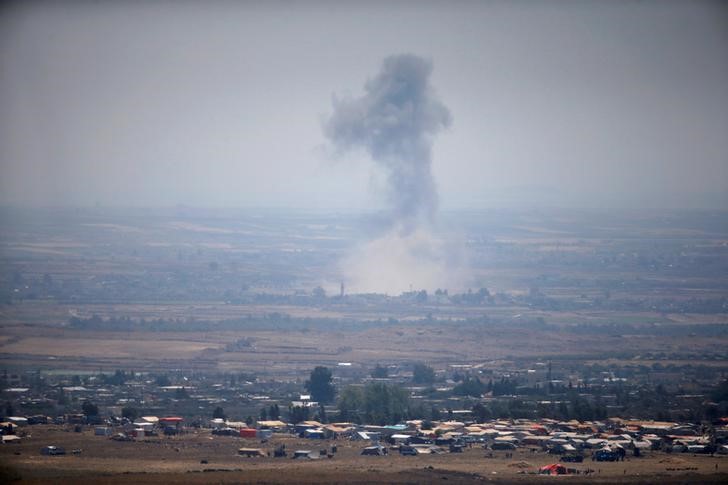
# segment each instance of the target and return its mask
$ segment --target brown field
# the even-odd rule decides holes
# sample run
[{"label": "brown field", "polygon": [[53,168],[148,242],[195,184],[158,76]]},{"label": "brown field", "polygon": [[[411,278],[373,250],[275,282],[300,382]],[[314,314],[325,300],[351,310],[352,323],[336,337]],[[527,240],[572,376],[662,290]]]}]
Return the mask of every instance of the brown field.
[{"label": "brown field", "polygon": [[[6,365],[39,367],[56,366],[52,361],[64,361],[70,369],[92,368],[112,370],[118,368],[157,369],[201,367],[226,371],[273,367],[304,368],[319,364],[334,365],[339,362],[351,362],[365,366],[377,361],[396,363],[422,360],[434,364],[481,363],[485,361],[528,358],[543,359],[577,356],[587,362],[607,364],[629,360],[641,365],[651,365],[659,361],[643,357],[652,353],[673,352],[683,357],[670,359],[672,363],[694,364],[698,361],[707,366],[724,366],[725,360],[710,360],[706,355],[725,355],[726,337],[689,336],[679,339],[666,335],[581,335],[520,328],[472,331],[459,329],[456,321],[439,327],[421,326],[405,323],[376,328],[348,329],[339,331],[310,329],[282,331],[270,330],[154,332],[115,332],[81,331],[53,326],[22,325],[5,327],[0,338],[0,361]],[[227,352],[225,346],[242,338],[251,339],[254,343],[250,348]]]},{"label": "brown field", "polygon": [[10,353],[32,355],[42,355],[58,357],[85,357],[91,359],[102,357],[107,358],[133,358],[138,355],[142,357],[153,355],[160,359],[175,358],[193,358],[208,349],[220,347],[219,345],[186,340],[146,339],[142,335],[129,338],[106,339],[100,338],[77,338],[35,337],[23,338],[13,343],[4,345],[3,349]]},{"label": "brown field", "polygon": [[[724,483],[728,478],[728,458],[685,454],[674,455],[652,452],[641,458],[628,458],[625,462],[601,463],[588,461],[567,465],[582,472],[592,469],[594,474],[556,477],[534,476],[539,467],[557,461],[557,456],[523,450],[515,451],[512,458],[507,458],[504,452],[494,452],[493,458],[487,458],[484,450],[475,446],[460,454],[447,454],[411,457],[394,454],[386,456],[360,456],[364,444],[346,440],[324,441],[304,440],[288,435],[276,435],[267,443],[233,437],[212,436],[208,430],[202,430],[175,437],[153,437],[137,442],[119,442],[93,435],[93,429],[87,428],[81,433],[75,433],[64,427],[54,426],[34,426],[25,429],[31,434],[21,444],[0,446],[0,460],[7,478],[20,478],[31,483],[112,483],[133,481],[137,483],[170,483],[175,482],[210,483],[466,483],[478,481],[492,481],[501,483],[566,480],[570,483],[653,483],[657,482],[680,483],[687,481],[703,483]],[[296,449],[317,450],[337,445],[338,451],[333,458],[310,461],[293,460],[289,458],[244,458],[236,455],[239,447],[252,447],[270,451],[280,444],[285,444],[289,454]],[[64,447],[69,454],[64,456],[44,456],[39,453],[40,447],[51,444]],[[80,455],[71,455],[70,450],[81,449]]]},{"label": "brown field", "polygon": [[[435,364],[478,363],[519,358],[578,355],[587,357],[589,361],[612,359],[615,353],[671,352],[722,353],[725,349],[725,339],[694,336],[677,340],[671,336],[582,335],[516,328],[500,328],[496,331],[457,330],[457,322],[436,327],[398,324],[383,327],[341,331],[308,329],[282,332],[270,330],[187,332],[103,332],[72,330],[67,328],[26,325],[6,327],[0,345],[0,361],[6,365],[100,369],[130,368],[147,370],[194,367],[200,369],[229,371],[236,370],[250,370],[269,375],[284,374],[294,371],[310,369],[312,365],[334,365],[339,362],[352,362],[361,366],[380,361],[399,362],[422,360]],[[225,351],[225,345],[241,338],[252,339],[251,347],[234,351]]]}]

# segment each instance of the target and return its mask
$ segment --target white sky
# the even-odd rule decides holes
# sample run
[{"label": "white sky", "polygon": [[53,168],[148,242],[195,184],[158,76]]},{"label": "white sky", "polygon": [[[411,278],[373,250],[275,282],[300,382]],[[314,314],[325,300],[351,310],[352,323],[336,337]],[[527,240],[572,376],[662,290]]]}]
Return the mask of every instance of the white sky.
[{"label": "white sky", "polygon": [[363,154],[339,160],[329,158],[320,120],[331,112],[333,93],[359,95],[366,79],[377,74],[384,56],[408,51],[434,61],[433,84],[453,115],[453,126],[434,141],[434,173],[444,207],[551,206],[728,207],[728,3],[695,1],[513,2],[216,2],[23,2],[0,6],[0,204],[153,206],[183,204],[197,206],[275,206],[333,208],[369,208],[381,205],[381,176]]}]

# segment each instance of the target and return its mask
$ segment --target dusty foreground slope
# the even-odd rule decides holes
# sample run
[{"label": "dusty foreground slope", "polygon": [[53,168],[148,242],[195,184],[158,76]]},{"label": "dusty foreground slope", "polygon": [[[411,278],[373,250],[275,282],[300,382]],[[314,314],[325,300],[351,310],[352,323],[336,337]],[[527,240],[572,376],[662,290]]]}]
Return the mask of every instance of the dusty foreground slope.
[{"label": "dusty foreground slope", "polygon": [[[137,442],[119,442],[94,435],[91,429],[76,433],[62,427],[37,426],[27,429],[31,433],[21,444],[0,446],[0,483],[19,481],[30,483],[340,483],[354,484],[375,483],[470,483],[474,482],[523,483],[565,481],[572,483],[728,483],[728,458],[653,452],[644,457],[613,463],[586,462],[567,465],[579,471],[577,475],[553,477],[535,475],[539,467],[556,461],[559,457],[529,450],[514,452],[510,458],[503,452],[490,453],[478,447],[466,449],[464,453],[410,457],[393,454],[386,456],[360,456],[364,444],[347,441],[311,441],[288,436],[276,436],[266,443],[232,437],[212,436],[207,429],[173,438],[152,438]],[[281,444],[285,443],[289,458],[244,458],[237,455],[238,447],[260,447],[266,453]],[[290,453],[294,450],[330,451],[333,444],[338,448],[333,457],[314,460],[291,460]],[[39,449],[46,444],[64,447],[69,454],[62,456],[42,456]],[[79,454],[70,454],[74,450],[81,450]]]}]

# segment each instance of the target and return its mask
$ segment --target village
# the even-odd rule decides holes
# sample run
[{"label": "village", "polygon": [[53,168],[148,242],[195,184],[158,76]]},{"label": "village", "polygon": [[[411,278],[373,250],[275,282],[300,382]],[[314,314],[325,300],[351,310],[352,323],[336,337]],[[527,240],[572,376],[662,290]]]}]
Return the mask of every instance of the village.
[{"label": "village", "polygon": [[[103,419],[95,425],[84,424],[83,415],[70,415],[59,419],[9,417],[2,425],[3,434],[2,461],[6,464],[60,467],[65,459],[74,460],[68,465],[83,469],[85,457],[92,463],[101,455],[115,456],[120,467],[126,457],[137,456],[138,460],[126,464],[132,470],[141,463],[152,471],[158,463],[172,459],[188,471],[242,471],[258,460],[277,464],[286,460],[321,461],[321,466],[342,461],[370,459],[375,466],[383,466],[382,460],[393,460],[399,465],[416,466],[415,462],[402,462],[407,457],[447,468],[448,459],[460,465],[465,459],[473,469],[493,468],[512,475],[561,474],[619,476],[620,472],[633,474],[641,462],[668,474],[693,473],[725,473],[728,457],[728,419],[708,431],[703,425],[612,418],[602,421],[573,421],[511,419],[476,422],[470,420],[425,422],[417,419],[384,426],[347,423],[324,423],[308,420],[293,424],[278,420],[259,420],[254,425],[217,418],[211,419],[202,426],[192,426],[179,416],[142,416],[135,419]],[[155,445],[160,451],[149,452]]]},{"label": "village", "polygon": [[[461,364],[435,369],[423,363],[375,366],[366,370],[347,362],[334,367],[316,366],[305,382],[265,379],[243,374],[222,376],[188,372],[155,374],[124,371],[75,376],[46,372],[3,373],[2,461],[21,470],[28,465],[58,467],[58,459],[74,459],[73,466],[83,468],[86,458],[91,464],[100,456],[135,456],[140,453],[153,462],[175,460],[180,471],[211,469],[210,464],[232,471],[253,463],[280,463],[284,459],[338,463],[378,456],[399,466],[414,466],[402,458],[435,460],[438,466],[472,469],[496,462],[504,474],[518,475],[541,474],[572,475],[615,474],[618,467],[625,474],[635,474],[635,463],[649,463],[651,469],[666,473],[723,473],[728,462],[728,419],[721,413],[726,402],[706,384],[694,395],[659,384],[653,391],[655,399],[662,397],[664,408],[646,407],[640,411],[617,405],[620,392],[628,402],[644,399],[647,386],[637,372],[628,378],[609,373],[568,373],[563,365],[546,362],[518,373]],[[162,455],[147,452],[155,444]]]}]

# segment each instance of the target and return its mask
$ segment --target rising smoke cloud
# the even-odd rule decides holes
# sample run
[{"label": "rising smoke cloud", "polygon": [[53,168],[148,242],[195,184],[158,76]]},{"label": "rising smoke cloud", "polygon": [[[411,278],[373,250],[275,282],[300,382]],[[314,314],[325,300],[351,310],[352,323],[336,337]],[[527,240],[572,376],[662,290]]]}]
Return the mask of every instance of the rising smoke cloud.
[{"label": "rising smoke cloud", "polygon": [[388,202],[400,230],[408,234],[424,223],[432,223],[438,204],[437,192],[431,169],[432,161],[431,148],[434,135],[451,124],[450,111],[437,99],[428,81],[433,68],[430,61],[411,54],[388,56],[383,62],[381,72],[365,83],[363,97],[334,99],[334,112],[324,127],[325,134],[340,153],[358,147],[364,148],[375,162],[386,170]]},{"label": "rising smoke cloud", "polygon": [[442,242],[435,239],[431,232],[438,206],[437,190],[432,171],[432,144],[435,135],[451,125],[452,118],[448,109],[437,97],[429,82],[433,67],[430,61],[411,54],[401,54],[385,58],[380,72],[364,84],[364,95],[358,97],[334,98],[332,115],[324,124],[324,133],[339,154],[362,147],[378,165],[384,169],[386,176],[386,196],[393,223],[387,234],[362,246],[342,260],[342,269],[351,291],[396,293],[411,289],[433,289],[439,286],[445,287],[458,272],[452,262],[452,253],[445,250]]}]

